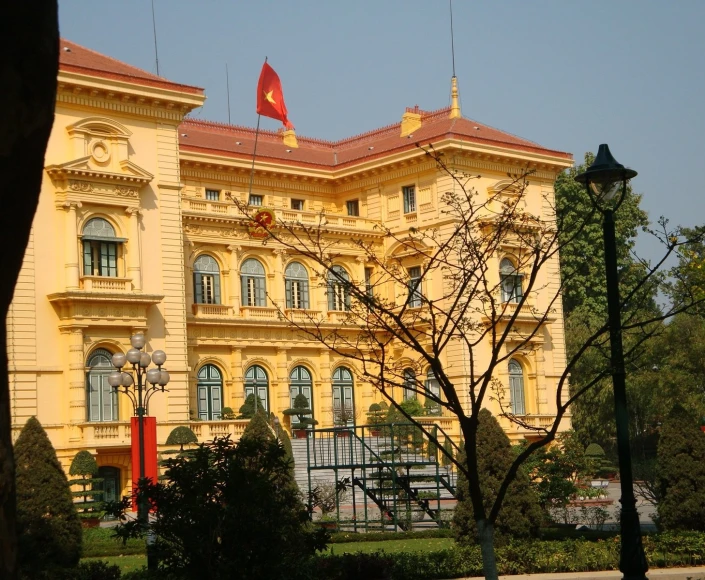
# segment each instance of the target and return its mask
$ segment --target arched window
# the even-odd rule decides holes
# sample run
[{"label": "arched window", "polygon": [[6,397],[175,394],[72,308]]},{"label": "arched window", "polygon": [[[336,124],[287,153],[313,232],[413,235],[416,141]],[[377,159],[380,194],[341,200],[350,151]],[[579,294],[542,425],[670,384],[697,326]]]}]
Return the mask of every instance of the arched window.
[{"label": "arched window", "polygon": [[268,411],[268,377],[266,371],[261,366],[253,365],[246,370],[244,383],[245,387],[245,398],[252,394],[256,395],[262,403],[265,411]]},{"label": "arched window", "polygon": [[510,387],[510,401],[512,414],[521,416],[525,414],[525,397],[523,371],[522,367],[516,360],[511,359],[508,364]]},{"label": "arched window", "polygon": [[414,390],[417,386],[416,379],[416,375],[414,370],[410,368],[406,368],[403,373],[404,379],[403,400],[407,400],[409,399],[416,398],[416,391]]},{"label": "arched window", "polygon": [[330,269],[328,276],[328,308],[332,311],[347,311],[350,307],[350,279],[346,270],[340,266],[335,265]]},{"label": "arched window", "polygon": [[95,276],[118,277],[118,245],[122,240],[118,238],[112,225],[106,220],[102,218],[93,218],[86,223],[82,232],[82,236],[84,267],[83,272],[85,276]]},{"label": "arched window", "polygon": [[354,408],[353,385],[353,376],[350,370],[345,367],[339,367],[334,372],[332,377],[333,397],[333,417],[335,425],[354,425]]},{"label": "arched window", "polygon": [[218,420],[221,418],[222,406],[222,377],[221,373],[217,367],[208,363],[200,369],[197,376],[198,380],[197,385],[198,415],[200,420]]},{"label": "arched window", "polygon": [[285,275],[286,307],[294,309],[309,309],[309,292],[308,275],[306,270],[299,262],[292,262],[286,266]]},{"label": "arched window", "polygon": [[246,259],[241,267],[242,297],[242,306],[253,306],[262,307],[266,305],[265,269],[257,259]]},{"label": "arched window", "polygon": [[220,304],[221,302],[219,265],[216,260],[210,255],[200,255],[194,263],[194,299],[196,304]]},{"label": "arched window", "polygon": [[502,302],[509,302],[516,303],[520,302],[523,294],[522,287],[522,276],[518,272],[511,260],[504,258],[500,264],[500,272],[501,288]]},{"label": "arched window", "polygon": [[[432,369],[427,370],[425,386],[426,393],[431,395],[437,399],[440,399],[441,393],[439,383]],[[427,407],[431,413],[435,415],[440,414],[442,408],[432,399],[427,399]]]},{"label": "arched window", "polygon": [[297,395],[302,394],[307,398],[310,410],[313,410],[312,387],[312,380],[310,372],[304,366],[296,366],[290,374],[290,405],[293,409],[295,399]]},{"label": "arched window", "polygon": [[88,421],[118,421],[118,393],[108,384],[108,375],[115,370],[111,362],[112,354],[108,351],[101,348],[92,353],[87,362],[87,379]]}]

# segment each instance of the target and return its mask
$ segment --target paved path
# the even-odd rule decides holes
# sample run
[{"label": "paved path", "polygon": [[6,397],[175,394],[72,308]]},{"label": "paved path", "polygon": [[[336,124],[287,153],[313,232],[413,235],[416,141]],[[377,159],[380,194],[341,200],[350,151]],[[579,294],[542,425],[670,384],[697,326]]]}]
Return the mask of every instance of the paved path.
[{"label": "paved path", "polygon": [[[510,580],[622,580],[622,572],[616,571],[569,573],[541,574],[500,576],[499,579]],[[652,569],[647,573],[647,577],[651,580],[705,580],[705,566],[701,567]],[[475,577],[473,578],[457,579],[460,580],[480,580],[484,577]]]}]

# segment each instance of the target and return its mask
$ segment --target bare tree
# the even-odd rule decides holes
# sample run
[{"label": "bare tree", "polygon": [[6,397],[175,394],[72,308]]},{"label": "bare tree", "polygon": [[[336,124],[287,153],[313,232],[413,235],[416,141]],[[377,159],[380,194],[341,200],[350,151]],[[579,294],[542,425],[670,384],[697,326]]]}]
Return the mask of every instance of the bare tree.
[{"label": "bare tree", "polygon": [[[498,378],[513,356],[528,356],[542,347],[547,326],[562,315],[559,258],[561,244],[570,244],[595,214],[584,215],[584,223],[568,236],[560,236],[562,224],[557,216],[552,192],[530,200],[527,187],[533,175],[528,170],[509,175],[502,188],[486,194],[472,187],[476,176],[456,171],[431,146],[421,149],[437,163],[437,183],[448,183],[438,200],[443,214],[435,226],[395,230],[380,224],[375,235],[344,236],[331,227],[323,212],[314,224],[279,219],[263,222],[244,200],[232,199],[251,226],[261,228],[269,236],[265,243],[282,248],[314,265],[319,284],[326,287],[330,309],[337,311],[335,321],[314,311],[297,311],[279,306],[279,315],[306,338],[319,343],[351,362],[361,379],[370,383],[396,408],[423,431],[443,455],[449,455],[430,429],[403,411],[393,394],[402,388],[424,397],[458,418],[466,451],[466,462],[447,456],[467,478],[481,546],[485,578],[497,578],[493,528],[508,489],[523,462],[535,451],[553,441],[572,403],[591,387],[610,374],[608,359],[580,389],[570,393],[567,380],[577,361],[590,350],[603,350],[608,342],[607,322],[589,332],[583,345],[567,364],[558,380],[555,395],[555,416],[549,424],[540,425],[508,399],[507,388]],[[532,433],[531,441],[509,467],[496,497],[485,499],[478,476],[477,435],[479,411],[493,401],[503,417]],[[632,313],[640,311],[635,303],[646,297],[645,289],[655,278],[667,258],[684,242],[677,231],[667,231],[663,222],[664,257],[654,265],[643,263],[643,276],[622,299]],[[674,304],[666,311],[639,317],[633,314],[623,321],[623,331],[631,335],[626,354],[628,359],[653,332],[657,322],[690,306],[690,302]],[[365,277],[352,278],[339,264],[357,259],[367,265]],[[417,379],[422,368],[430,368],[440,388],[435,393]],[[468,368],[460,374],[456,367],[461,359]],[[506,254],[513,260],[499,264]]]}]

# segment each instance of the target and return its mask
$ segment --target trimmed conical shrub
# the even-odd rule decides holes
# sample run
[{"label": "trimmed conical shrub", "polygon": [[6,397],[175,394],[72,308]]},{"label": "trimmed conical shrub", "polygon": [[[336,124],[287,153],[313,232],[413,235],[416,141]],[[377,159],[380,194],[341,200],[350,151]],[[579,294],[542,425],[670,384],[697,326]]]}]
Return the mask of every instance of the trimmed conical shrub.
[{"label": "trimmed conical shrub", "polygon": [[264,412],[260,411],[253,416],[243,432],[242,439],[255,438],[272,441],[275,437],[268,423],[267,418]]},{"label": "trimmed conical shrub", "polygon": [[[478,474],[487,514],[495,500],[501,484],[514,458],[509,439],[495,417],[488,410],[484,409],[479,412],[479,422],[477,436]],[[495,538],[500,541],[509,537],[516,538],[524,538],[536,535],[542,520],[542,512],[536,495],[530,484],[529,476],[521,468],[515,479],[510,485],[495,524]],[[477,543],[477,529],[470,497],[468,480],[459,472],[457,491],[458,502],[455,511],[453,521],[457,541],[461,543]],[[462,462],[466,461],[464,446],[458,459]]]},{"label": "trimmed conical shrub", "polygon": [[24,426],[14,446],[16,466],[17,509],[20,569],[31,578],[54,567],[70,568],[77,565],[81,555],[82,530],[69,485],[52,445],[40,423],[35,417],[31,417]]},{"label": "trimmed conical shrub", "polygon": [[69,485],[74,486],[80,486],[80,491],[74,491],[72,494],[74,498],[79,498],[80,502],[76,506],[80,513],[80,517],[96,517],[101,505],[101,501],[104,491],[96,488],[103,482],[103,479],[93,477],[98,474],[98,466],[96,461],[92,454],[86,450],[82,450],[77,453],[72,462],[69,471],[69,475],[80,477],[69,481]]}]

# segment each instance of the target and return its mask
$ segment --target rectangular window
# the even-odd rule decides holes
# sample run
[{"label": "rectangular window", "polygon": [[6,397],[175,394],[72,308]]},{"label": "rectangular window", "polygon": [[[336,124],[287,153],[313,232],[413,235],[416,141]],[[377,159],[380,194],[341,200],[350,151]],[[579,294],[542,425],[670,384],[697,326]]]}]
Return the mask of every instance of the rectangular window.
[{"label": "rectangular window", "polygon": [[373,268],[365,268],[365,291],[367,296],[371,299],[374,297],[374,293],[372,281]]},{"label": "rectangular window", "polygon": [[501,281],[501,288],[502,300],[503,302],[518,303],[521,301],[523,295],[522,284],[522,275],[503,275]]},{"label": "rectangular window", "polygon": [[204,420],[220,420],[222,408],[222,391],[220,385],[198,385],[198,405],[199,419]]},{"label": "rectangular window", "polygon": [[349,310],[350,302],[349,290],[341,283],[335,282],[329,285],[328,293],[329,299],[329,310],[334,311],[345,311]]},{"label": "rectangular window", "polygon": [[252,194],[249,196],[249,200],[248,205],[258,207],[263,205],[263,195],[258,195]]},{"label": "rectangular window", "polygon": [[304,200],[298,199],[291,199],[291,209],[294,210],[300,211],[304,210]]},{"label": "rectangular window", "polygon": [[215,201],[219,201],[220,195],[220,190],[209,189],[205,189],[205,196],[206,200]]},{"label": "rectangular window", "polygon": [[265,307],[265,280],[263,277],[243,276],[242,281],[243,302],[244,306]]},{"label": "rectangular window", "polygon": [[524,393],[523,376],[510,376],[510,393],[512,414],[520,416],[525,415],[525,406]]},{"label": "rectangular window", "polygon": [[421,290],[421,267],[413,267],[408,270],[409,279],[408,282],[408,294],[407,305],[412,308],[417,308],[421,306],[423,296]]},{"label": "rectangular window", "polygon": [[88,407],[89,411],[88,416],[88,420],[92,422],[107,421],[118,421],[117,392],[107,382],[108,373],[89,372],[88,375],[88,396],[89,402]]},{"label": "rectangular window", "polygon": [[286,300],[286,307],[292,309],[305,309],[309,308],[309,301],[308,280],[287,279],[285,280]]},{"label": "rectangular window", "polygon": [[96,276],[117,277],[117,243],[113,242],[106,242],[95,240],[83,240],[84,266],[84,275],[89,276]]},{"label": "rectangular window", "polygon": [[404,214],[416,212],[416,195],[414,186],[406,186],[402,188],[403,193],[404,209]]},{"label": "rectangular window", "polygon": [[347,214],[349,216],[359,216],[359,200],[349,200],[346,202]]}]

